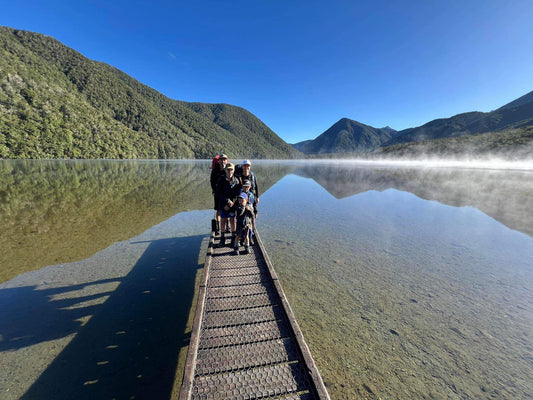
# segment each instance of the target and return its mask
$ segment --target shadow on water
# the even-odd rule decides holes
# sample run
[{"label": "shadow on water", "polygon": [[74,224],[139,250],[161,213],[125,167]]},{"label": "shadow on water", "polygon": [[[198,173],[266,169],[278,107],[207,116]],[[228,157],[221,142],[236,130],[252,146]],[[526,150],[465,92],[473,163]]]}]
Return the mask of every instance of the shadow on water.
[{"label": "shadow on water", "polygon": [[[49,289],[39,289],[35,286],[27,286],[12,288],[5,288],[0,291],[0,321],[9,321],[9,324],[1,324],[0,329],[0,334],[3,339],[0,343],[0,352],[19,349],[46,341],[62,338],[78,331],[83,325],[83,318],[96,312],[100,305],[94,304],[81,307],[75,305],[85,302],[97,301],[110,295],[112,291],[101,291],[89,295],[55,299],[76,291],[83,291],[99,285],[120,283],[121,279],[107,279],[98,281]],[[39,323],[29,324],[28,321],[39,321]]]},{"label": "shadow on water", "polygon": [[[2,350],[15,349],[48,340],[62,337],[78,332],[72,340],[25,393],[21,399],[68,399],[133,398],[168,399],[172,391],[180,349],[187,344],[186,326],[193,297],[197,270],[203,266],[197,263],[203,236],[153,240],[128,275],[123,278],[98,281],[82,285],[39,291],[29,287],[0,292],[2,300],[17,303],[15,312],[5,311],[6,307],[2,306],[2,320],[18,315],[8,327],[2,323],[4,340]],[[68,292],[103,285],[114,285],[117,289],[79,297],[54,300],[54,297],[68,297]],[[83,303],[104,296],[109,296],[103,304],[84,307]],[[83,324],[79,319],[92,314],[90,319]]]}]

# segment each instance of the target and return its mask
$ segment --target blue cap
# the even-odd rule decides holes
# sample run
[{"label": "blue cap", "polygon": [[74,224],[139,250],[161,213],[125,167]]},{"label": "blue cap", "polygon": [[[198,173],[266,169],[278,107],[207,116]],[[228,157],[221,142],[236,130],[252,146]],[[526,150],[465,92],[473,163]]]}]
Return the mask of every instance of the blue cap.
[{"label": "blue cap", "polygon": [[248,200],[248,197],[246,193],[242,192],[243,193],[240,193],[238,197],[240,198],[244,198],[244,199]]},{"label": "blue cap", "polygon": [[250,165],[251,167],[251,164],[250,160],[245,160],[240,164],[243,165]]}]

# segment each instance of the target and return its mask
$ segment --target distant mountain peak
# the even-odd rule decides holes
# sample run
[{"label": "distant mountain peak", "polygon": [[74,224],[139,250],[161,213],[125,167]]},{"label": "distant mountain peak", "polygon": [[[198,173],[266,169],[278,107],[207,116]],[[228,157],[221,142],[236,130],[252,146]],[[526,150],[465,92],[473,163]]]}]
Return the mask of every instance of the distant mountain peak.
[{"label": "distant mountain peak", "polygon": [[297,143],[292,146],[299,150],[308,154],[342,153],[361,152],[368,152],[378,147],[383,143],[391,139],[396,131],[385,129],[379,129],[345,117],[340,119],[327,130],[313,140]]}]

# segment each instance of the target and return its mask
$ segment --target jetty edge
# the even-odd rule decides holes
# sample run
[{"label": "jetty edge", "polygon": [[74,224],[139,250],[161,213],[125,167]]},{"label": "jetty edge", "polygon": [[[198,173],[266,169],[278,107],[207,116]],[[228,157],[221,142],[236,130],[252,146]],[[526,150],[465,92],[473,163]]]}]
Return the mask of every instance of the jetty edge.
[{"label": "jetty edge", "polygon": [[218,246],[220,239],[212,230],[207,251],[202,278],[199,289],[195,314],[179,400],[214,399],[253,399],[330,400],[329,395],[296,320],[259,234],[255,231],[255,243],[251,248],[250,254],[233,255],[233,248]]}]

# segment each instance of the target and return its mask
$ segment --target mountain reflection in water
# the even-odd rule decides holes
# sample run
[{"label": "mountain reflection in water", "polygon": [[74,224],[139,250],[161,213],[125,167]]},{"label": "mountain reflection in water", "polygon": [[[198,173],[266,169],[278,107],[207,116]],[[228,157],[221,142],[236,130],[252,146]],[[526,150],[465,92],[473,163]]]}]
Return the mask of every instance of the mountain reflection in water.
[{"label": "mountain reflection in water", "polygon": [[423,199],[432,200],[455,207],[471,206],[476,208],[511,228],[533,236],[533,171],[486,170],[431,168],[374,168],[340,165],[312,165],[298,168],[293,173],[314,180],[336,198],[340,199],[371,190],[383,191],[390,188],[412,193]]},{"label": "mountain reflection in water", "polygon": [[330,393],[333,399],[490,398],[506,399],[529,398],[533,396],[531,353],[533,324],[533,238],[503,225],[478,209],[483,209],[499,219],[505,217],[507,225],[524,227],[530,233],[531,181],[529,173],[458,170],[406,170],[357,168],[337,168],[331,164],[300,167],[275,185],[263,198],[261,229],[271,259]]}]

